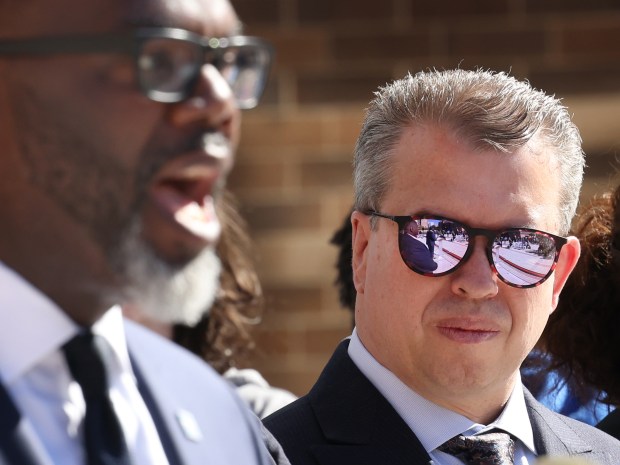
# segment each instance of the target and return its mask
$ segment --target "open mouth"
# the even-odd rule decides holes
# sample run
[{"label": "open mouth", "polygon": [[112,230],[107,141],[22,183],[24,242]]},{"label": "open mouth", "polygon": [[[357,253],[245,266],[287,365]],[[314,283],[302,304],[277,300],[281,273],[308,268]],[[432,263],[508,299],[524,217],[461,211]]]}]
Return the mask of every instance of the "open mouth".
[{"label": "open mouth", "polygon": [[206,243],[213,243],[218,239],[220,232],[220,225],[214,209],[214,194],[221,172],[219,165],[213,162],[202,153],[198,153],[180,158],[169,163],[156,178],[150,189],[150,196],[160,212],[170,222],[195,238]]}]

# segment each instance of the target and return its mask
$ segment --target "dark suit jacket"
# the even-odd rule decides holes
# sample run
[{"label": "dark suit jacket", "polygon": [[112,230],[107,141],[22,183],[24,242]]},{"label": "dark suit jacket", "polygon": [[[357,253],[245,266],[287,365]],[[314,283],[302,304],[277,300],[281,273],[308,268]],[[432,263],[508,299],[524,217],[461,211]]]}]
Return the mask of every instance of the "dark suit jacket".
[{"label": "dark suit jacket", "polygon": [[[420,442],[407,425],[387,401],[354,364],[347,354],[348,341],[344,341],[338,348],[309,394],[266,418],[264,422],[276,437],[293,465],[426,465],[431,460]],[[578,456],[600,465],[620,465],[620,442],[590,426],[554,413],[540,404],[525,389],[525,398],[539,454]]]},{"label": "dark suit jacket", "polygon": [[[242,402],[227,383],[203,361],[163,338],[131,322],[126,322],[128,346],[132,363],[138,379],[139,389],[154,420],[171,465],[266,465],[272,463],[264,444],[259,421]],[[37,445],[38,441],[28,419],[22,417],[4,388],[0,383],[0,465],[52,465],[50,458]]]},{"label": "dark suit jacket", "polygon": [[620,409],[616,409],[608,415],[600,422],[595,426],[598,428],[613,436],[618,439],[620,439]]}]

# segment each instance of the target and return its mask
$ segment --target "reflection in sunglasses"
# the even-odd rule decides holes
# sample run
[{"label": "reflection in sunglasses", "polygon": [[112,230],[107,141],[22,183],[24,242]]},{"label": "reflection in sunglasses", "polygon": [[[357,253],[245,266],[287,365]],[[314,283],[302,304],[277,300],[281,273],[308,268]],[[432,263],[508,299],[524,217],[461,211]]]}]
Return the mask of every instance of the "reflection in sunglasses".
[{"label": "reflection in sunglasses", "polygon": [[527,228],[512,228],[496,231],[479,228],[473,228],[450,219],[435,217],[390,216],[374,212],[367,212],[372,215],[389,219],[399,224],[399,250],[404,263],[414,272],[428,276],[442,276],[452,272],[468,259],[474,248],[473,237],[482,236],[487,238],[486,253],[490,264],[501,280],[514,287],[534,287],[545,281],[554,270],[561,248],[566,242],[565,238],[541,231]]}]

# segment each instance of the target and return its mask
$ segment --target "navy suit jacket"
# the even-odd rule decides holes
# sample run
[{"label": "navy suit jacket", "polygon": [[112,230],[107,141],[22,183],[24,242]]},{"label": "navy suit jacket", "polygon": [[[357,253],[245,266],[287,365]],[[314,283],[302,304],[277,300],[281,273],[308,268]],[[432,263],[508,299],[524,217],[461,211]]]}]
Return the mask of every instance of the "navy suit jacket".
[{"label": "navy suit jacket", "polygon": [[[265,465],[273,463],[266,449],[259,421],[242,402],[227,383],[203,361],[169,341],[134,323],[126,322],[125,326],[130,357],[138,380],[138,387],[152,416],[168,458],[170,465]],[[0,465],[56,465],[39,445],[28,419],[22,417],[4,387],[0,383]]]},{"label": "navy suit jacket", "polygon": [[[292,464],[298,465],[427,465],[431,459],[416,436],[388,402],[352,362],[347,353],[348,340],[340,344],[315,385],[307,395],[266,418],[263,422],[279,441]],[[536,447],[540,455],[578,456],[600,465],[620,465],[620,442],[595,428],[552,412],[534,399],[528,391],[524,389],[526,402],[534,434]]]},{"label": "navy suit jacket", "polygon": [[603,431],[609,434],[618,439],[620,439],[620,409],[617,409],[612,412],[600,422],[596,426]]}]

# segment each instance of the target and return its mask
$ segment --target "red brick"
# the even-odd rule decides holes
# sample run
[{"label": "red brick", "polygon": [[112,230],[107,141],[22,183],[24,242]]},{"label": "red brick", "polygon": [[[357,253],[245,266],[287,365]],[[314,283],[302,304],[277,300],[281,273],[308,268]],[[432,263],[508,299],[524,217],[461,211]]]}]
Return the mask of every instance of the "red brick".
[{"label": "red brick", "polygon": [[287,30],[269,31],[265,36],[272,44],[275,48],[276,52],[276,65],[280,68],[298,68],[302,65],[307,66],[325,61],[331,57],[332,49],[328,40],[329,36],[327,31],[320,29],[297,29],[295,30]]},{"label": "red brick", "polygon": [[393,14],[392,6],[392,2],[383,2],[380,6],[375,2],[352,0],[299,0],[298,5],[299,19],[300,23],[335,22],[347,22],[363,20],[375,22],[391,18]]},{"label": "red brick", "polygon": [[321,305],[321,296],[320,289],[315,287],[281,287],[279,288],[271,286],[264,289],[265,294],[267,301],[267,306],[273,314],[271,315],[276,315],[280,312],[291,312],[318,311]]},{"label": "red brick", "polygon": [[[349,160],[340,162],[324,162],[318,161],[304,162],[301,167],[302,177],[302,186],[307,187],[325,187],[334,186],[352,181],[352,172],[351,155],[348,156]],[[351,154],[354,148],[351,147]]]},{"label": "red brick", "polygon": [[405,57],[410,58],[430,55],[430,36],[423,31],[403,32],[365,32],[361,31],[353,34],[335,34],[332,40],[334,55],[337,60],[354,61],[352,60],[373,61],[377,60],[388,61]]},{"label": "red brick", "polygon": [[[232,190],[245,189],[281,189],[284,184],[284,166],[280,163],[265,163],[259,164],[248,162],[244,163],[238,163],[229,176],[229,184]],[[252,152],[244,149],[247,153],[247,158],[252,158]],[[245,158],[246,154],[239,154]]]},{"label": "red brick", "polygon": [[310,330],[303,333],[304,347],[306,353],[317,353],[323,356],[330,356],[338,344],[341,340],[351,334],[351,330],[348,328],[342,328],[340,329],[332,329]]},{"label": "red brick", "polygon": [[241,149],[252,151],[257,149],[292,146],[296,147],[305,146],[315,146],[320,143],[323,132],[323,124],[322,115],[315,113],[307,113],[292,115],[288,114],[283,117],[267,115],[263,113],[256,113],[257,117],[245,118],[243,125],[243,133],[241,141]]},{"label": "red brick", "polygon": [[542,55],[545,51],[545,33],[542,29],[534,28],[529,29],[509,30],[503,29],[499,29],[491,31],[460,30],[457,32],[450,32],[448,40],[449,53],[457,57],[466,56],[481,56],[502,55],[500,56],[512,55],[514,60],[514,55]]},{"label": "red brick", "polygon": [[439,19],[443,21],[447,18],[456,18],[460,19],[474,16],[480,17],[504,15],[509,13],[509,1],[485,0],[470,1],[454,0],[436,0],[432,1],[424,0],[411,0],[411,8],[413,19]]},{"label": "red brick", "polygon": [[598,65],[593,64],[588,67],[582,68],[575,66],[566,68],[552,69],[541,69],[532,71],[529,77],[530,81],[535,87],[543,89],[547,92],[564,96],[572,94],[601,94],[620,91],[620,65],[614,63],[610,64],[605,63]]},{"label": "red brick", "polygon": [[620,10],[620,5],[617,0],[546,0],[542,1],[538,0],[525,0],[526,11],[531,14],[539,14],[543,13],[550,14],[582,13]]},{"label": "red brick", "polygon": [[276,25],[279,20],[279,0],[262,0],[258,1],[254,0],[232,0],[232,4],[241,20],[249,25],[245,32],[251,32],[255,24],[265,24]]},{"label": "red brick", "polygon": [[299,77],[298,84],[298,99],[300,104],[312,104],[327,103],[334,104],[368,102],[373,98],[373,93],[379,85],[384,85],[393,79],[388,69],[383,73],[377,73],[374,69],[369,71],[352,74],[343,75],[327,74],[314,74],[308,73]]},{"label": "red brick", "polygon": [[562,32],[562,51],[569,56],[576,54],[600,55],[620,57],[620,51],[618,44],[620,41],[620,22],[619,24],[601,25],[594,26],[586,25],[567,28]]},{"label": "red brick", "polygon": [[320,224],[320,207],[316,202],[308,203],[272,204],[261,206],[254,206],[243,211],[245,217],[251,226],[253,234],[258,234],[265,231],[301,228],[318,228]]}]

